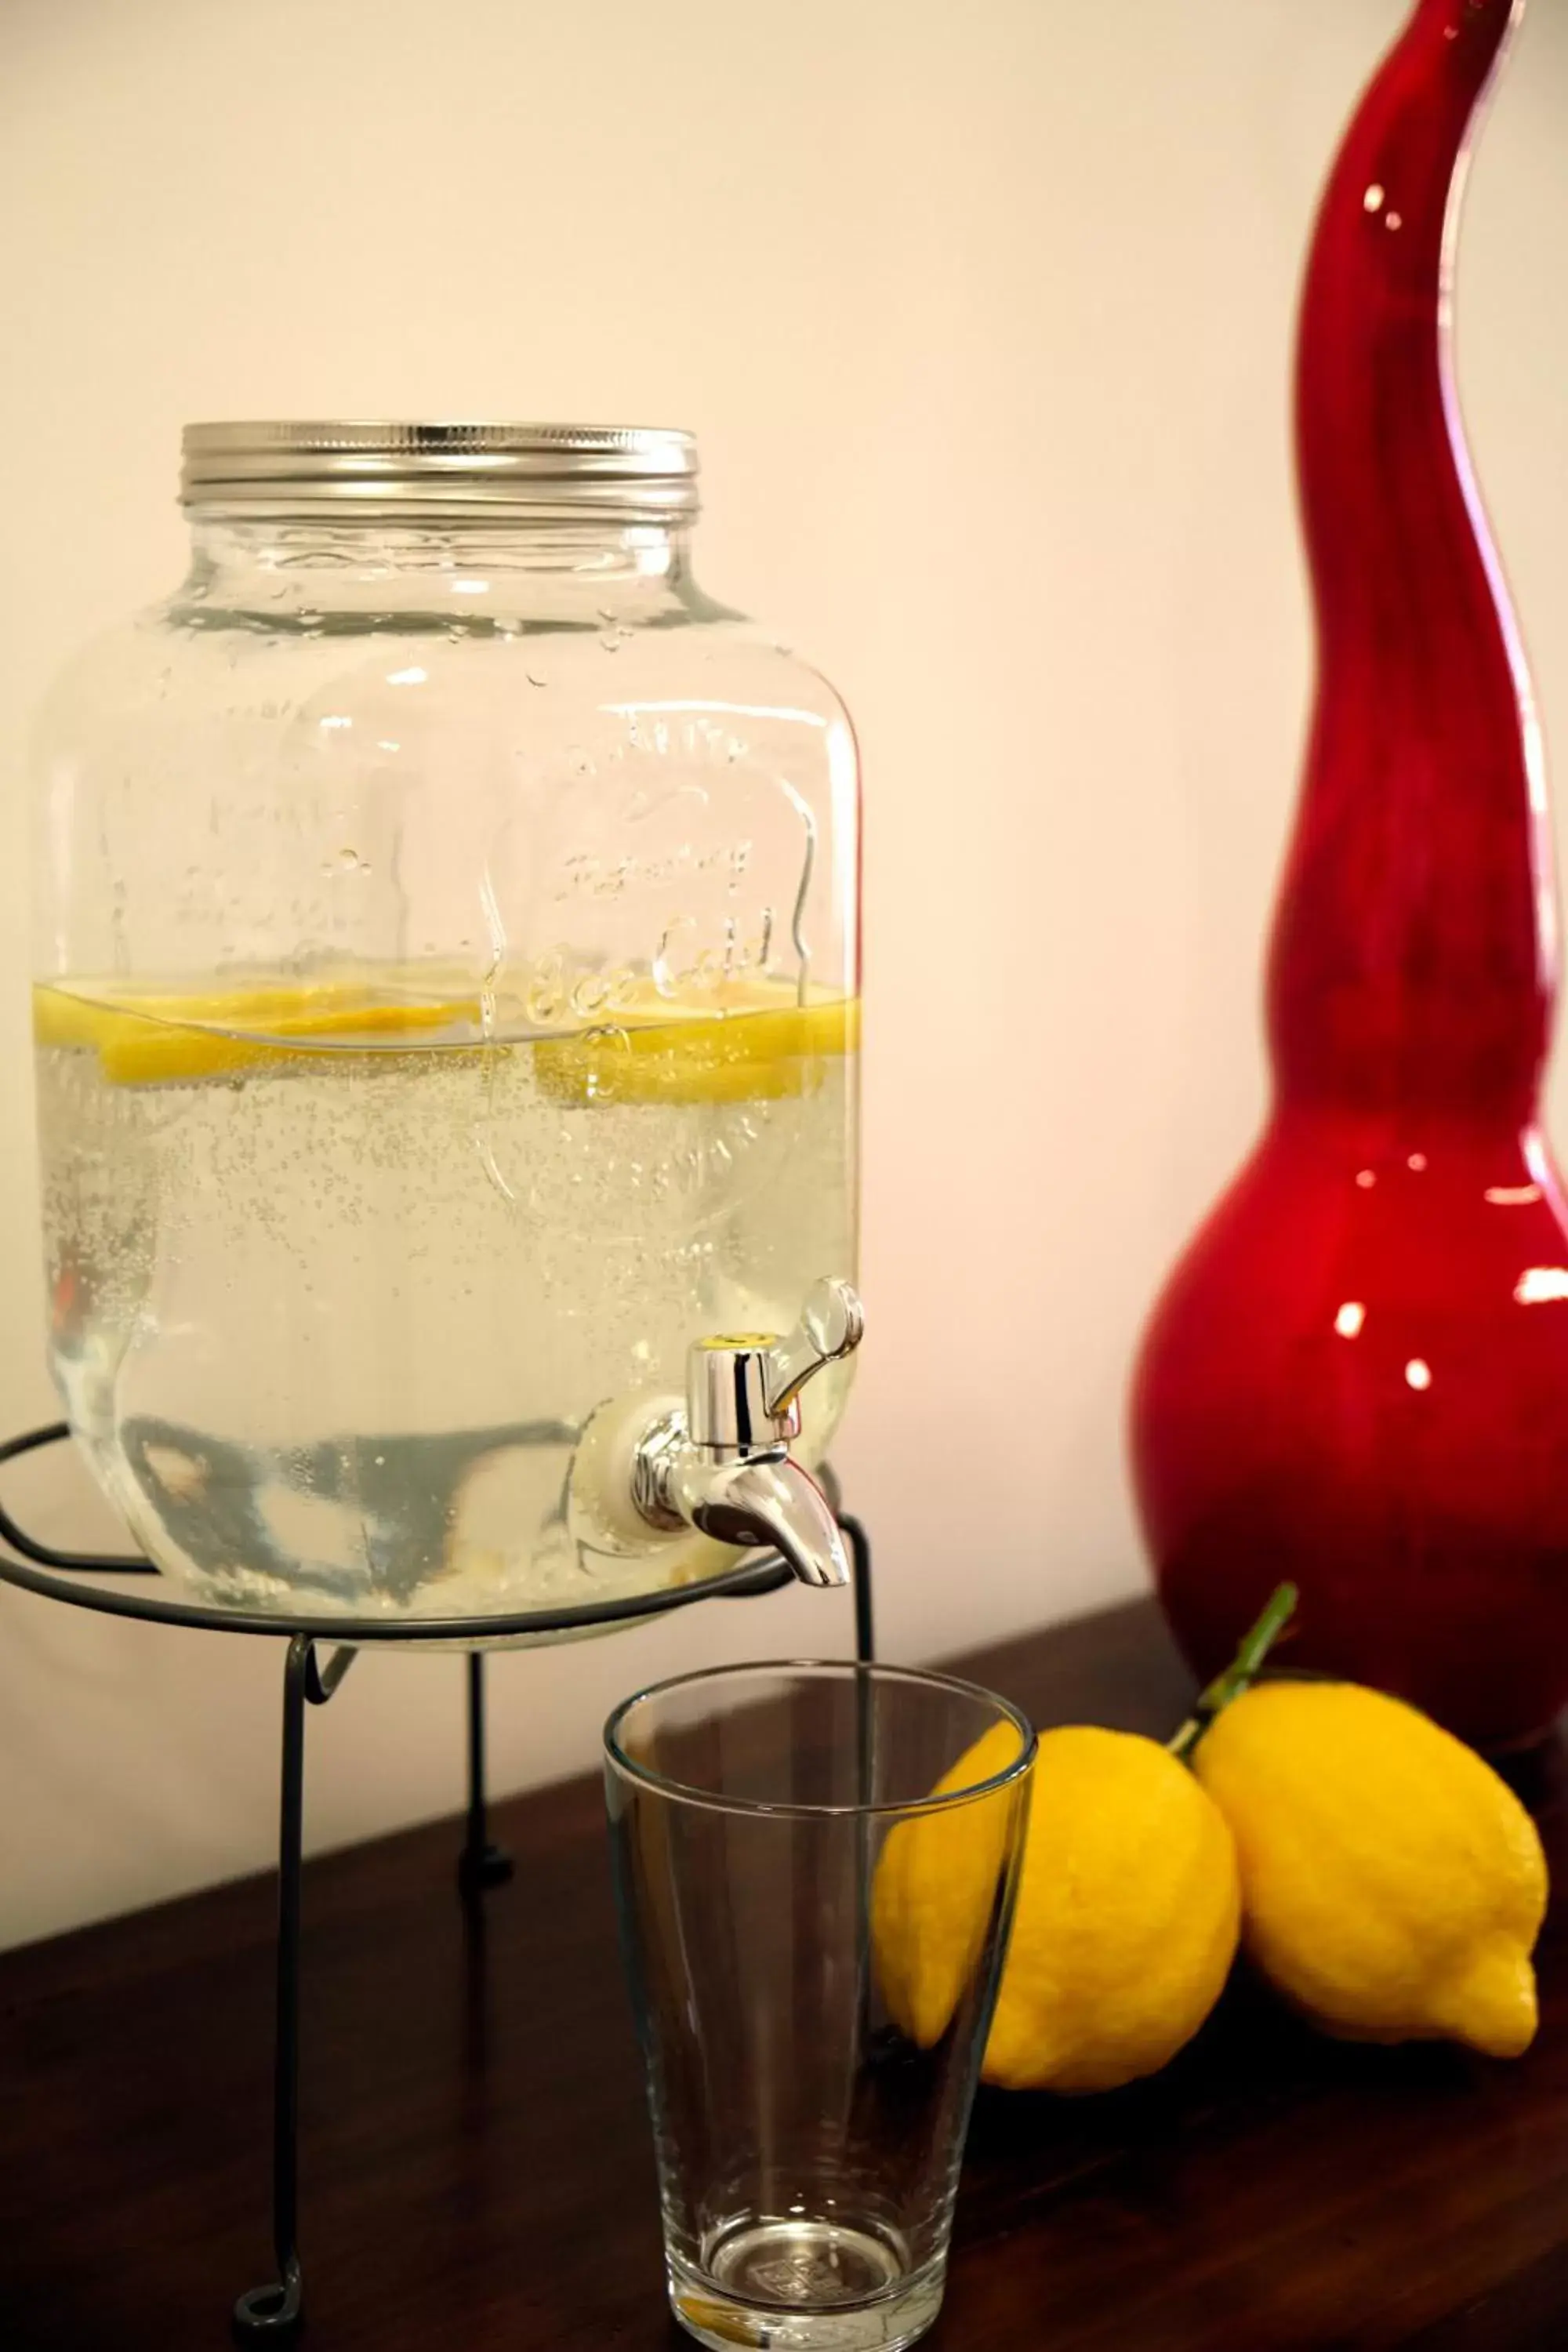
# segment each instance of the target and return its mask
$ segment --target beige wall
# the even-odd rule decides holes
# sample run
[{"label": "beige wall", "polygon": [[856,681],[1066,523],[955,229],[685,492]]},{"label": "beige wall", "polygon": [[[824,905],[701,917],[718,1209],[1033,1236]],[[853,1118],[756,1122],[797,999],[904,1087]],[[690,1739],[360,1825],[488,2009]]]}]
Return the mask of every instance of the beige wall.
[{"label": "beige wall", "polygon": [[[1260,1106],[1255,964],[1292,789],[1309,662],[1286,458],[1285,388],[1293,285],[1315,186],[1353,90],[1402,13],[1397,0],[805,0],[770,10],[738,0],[7,0],[0,14],[0,268],[9,356],[0,382],[0,1424],[46,1417],[26,1062],[23,748],[28,708],[72,642],[170,583],[182,552],[171,488],[184,417],[350,412],[646,418],[697,427],[708,467],[705,575],[824,665],[858,714],[868,767],[869,1015],[866,1283],[873,1332],[840,1463],[878,1537],[886,1649],[913,1658],[1129,1592],[1142,1580],[1121,1458],[1121,1391],[1140,1313],[1173,1249],[1247,1139]],[[272,1835],[277,1647],[121,1625],[0,1594],[0,1942],[262,1863]],[[1568,742],[1568,328],[1560,297],[1568,219],[1568,18],[1545,4],[1526,29],[1475,175],[1461,284],[1463,375],[1479,461],[1533,649],[1550,740]],[[581,1766],[612,1698],[695,1657],[829,1647],[846,1636],[839,1605],[805,1594],[496,1666],[495,1750],[503,1785]],[[453,1661],[375,1656],[310,1729],[310,1833],[327,1843],[458,1800],[460,1677]],[[36,1479],[36,1511],[68,1516]]]}]

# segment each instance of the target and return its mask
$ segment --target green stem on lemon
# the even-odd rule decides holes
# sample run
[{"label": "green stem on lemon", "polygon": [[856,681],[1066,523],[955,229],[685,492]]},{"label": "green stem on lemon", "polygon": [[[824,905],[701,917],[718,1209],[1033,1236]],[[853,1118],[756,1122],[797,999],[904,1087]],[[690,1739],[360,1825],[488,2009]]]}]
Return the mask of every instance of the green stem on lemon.
[{"label": "green stem on lemon", "polygon": [[1218,1712],[1245,1691],[1260,1672],[1276,1640],[1283,1633],[1298,1604],[1298,1588],[1287,1581],[1277,1587],[1257,1621],[1244,1637],[1231,1664],[1202,1691],[1190,1716],[1167,1744],[1170,1752],[1180,1760],[1186,1760]]}]

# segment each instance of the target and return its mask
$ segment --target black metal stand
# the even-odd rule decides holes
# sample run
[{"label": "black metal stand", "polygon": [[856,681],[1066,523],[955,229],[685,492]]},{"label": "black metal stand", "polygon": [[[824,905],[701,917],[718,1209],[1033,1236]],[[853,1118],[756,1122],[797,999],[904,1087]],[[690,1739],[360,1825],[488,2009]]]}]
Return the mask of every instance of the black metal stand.
[{"label": "black metal stand", "polygon": [[[710,1598],[745,1599],[777,1590],[792,1581],[789,1568],[773,1558],[748,1563],[704,1583],[606,1603],[510,1618],[368,1621],[325,1616],[293,1619],[213,1608],[142,1588],[130,1592],[75,1581],[87,1574],[160,1578],[160,1570],[145,1558],[59,1553],[27,1535],[0,1504],[0,1539],[22,1559],[0,1558],[0,1580],[70,1604],[145,1621],[288,1639],[281,1729],[273,2128],[272,2230],[277,2278],[241,2295],[233,2309],[232,2332],[241,2347],[291,2344],[303,2327],[303,2279],[298,2246],[298,2157],[300,1944],[306,1708],[329,1702],[363,1645],[389,1642],[472,1643],[466,1660],[468,1796],[465,1836],[456,1872],[460,1895],[470,1906],[512,1876],[511,1859],[489,1839],[486,1775],[485,1659],[480,1646],[514,1637],[629,1622]],[[870,1545],[862,1523],[840,1510],[838,1517],[851,1553],[856,1659],[865,1664],[875,1658]],[[0,1444],[0,1465],[68,1436],[68,1425],[58,1423]],[[324,1668],[317,1663],[318,1643],[332,1646]]]},{"label": "black metal stand", "polygon": [[298,2188],[299,2031],[305,1713],[307,1705],[325,1705],[340,1685],[357,1654],[353,1648],[338,1647],[322,1674],[318,1667],[313,1641],[299,1633],[289,1642],[285,1674],[282,1723],[274,2070],[273,2233],[278,2282],[241,2295],[232,2315],[235,2336],[241,2344],[290,2341],[302,2325],[302,2276],[297,2244]]},{"label": "black metal stand", "polygon": [[489,1839],[487,1799],[484,1654],[475,1650],[467,1658],[468,1787],[465,1841],[458,1866],[458,1884],[463,1898],[471,1903],[486,1891],[511,1879],[513,1866],[510,1855]]}]

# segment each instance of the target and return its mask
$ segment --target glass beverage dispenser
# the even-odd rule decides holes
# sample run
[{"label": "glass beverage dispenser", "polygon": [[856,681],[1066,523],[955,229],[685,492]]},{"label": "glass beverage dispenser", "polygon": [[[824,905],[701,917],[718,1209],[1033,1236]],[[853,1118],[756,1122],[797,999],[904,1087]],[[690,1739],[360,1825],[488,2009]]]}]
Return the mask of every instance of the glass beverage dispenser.
[{"label": "glass beverage dispenser", "polygon": [[697,457],[681,432],[557,426],[256,424],[189,427],[183,483],[194,561],[172,597],[82,656],[50,697],[40,736],[37,1056],[51,1365],[71,1423],[102,1484],[157,1564],[208,1602],[309,1615],[517,1616],[700,1579],[769,1544],[811,1582],[843,1580],[839,1532],[811,1475],[839,1419],[855,1343],[858,762],[845,709],[819,676],[696,586],[689,563]]}]

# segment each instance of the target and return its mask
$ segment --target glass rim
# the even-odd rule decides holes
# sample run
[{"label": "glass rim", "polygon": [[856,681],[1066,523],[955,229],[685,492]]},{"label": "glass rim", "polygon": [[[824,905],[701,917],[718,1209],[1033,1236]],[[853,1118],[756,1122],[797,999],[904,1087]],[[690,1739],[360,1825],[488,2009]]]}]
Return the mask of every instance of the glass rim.
[{"label": "glass rim", "polygon": [[[666,1800],[717,1812],[751,1816],[809,1820],[899,1819],[941,1813],[973,1802],[1022,1781],[1034,1767],[1039,1735],[1029,1718],[1016,1704],[982,1684],[938,1671],[862,1661],[790,1658],[751,1660],[679,1673],[638,1688],[614,1706],[604,1727],[603,1746],[606,1761],[632,1782]],[[629,1756],[621,1742],[620,1730],[634,1708],[669,1693],[724,1679],[814,1675],[847,1681],[858,1678],[908,1683],[983,1702],[1000,1720],[1010,1722],[1021,1737],[1020,1752],[1001,1769],[961,1788],[915,1797],[861,1803],[826,1803],[729,1796],[675,1780]]]}]

